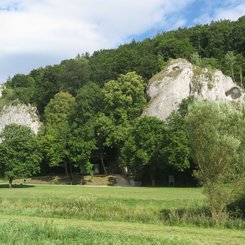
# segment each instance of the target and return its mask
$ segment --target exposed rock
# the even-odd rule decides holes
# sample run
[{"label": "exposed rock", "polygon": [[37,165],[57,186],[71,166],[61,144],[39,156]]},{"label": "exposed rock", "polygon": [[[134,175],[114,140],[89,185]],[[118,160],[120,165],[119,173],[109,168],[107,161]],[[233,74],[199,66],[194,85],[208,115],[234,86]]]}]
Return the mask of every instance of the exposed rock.
[{"label": "exposed rock", "polygon": [[0,85],[0,97],[2,97],[2,94],[5,88],[5,86],[4,85]]},{"label": "exposed rock", "polygon": [[36,108],[29,105],[20,104],[18,105],[13,105],[5,106],[0,113],[0,133],[6,127],[4,126],[14,123],[21,125],[30,127],[35,134],[37,134],[40,127],[40,122],[36,112]]},{"label": "exposed rock", "polygon": [[232,99],[237,99],[241,97],[242,95],[241,91],[238,87],[234,87],[232,88],[225,93],[227,97],[228,96],[231,96]]},{"label": "exposed rock", "polygon": [[[36,134],[37,134],[39,129],[41,125],[39,118],[37,114],[37,108],[30,105],[20,104],[13,102],[11,103],[13,104],[5,105],[3,108],[0,112],[0,134],[5,127],[5,126],[14,123],[25,126],[30,127],[32,131]],[[5,86],[4,85],[0,85],[0,99],[2,96],[2,94],[5,88]]]},{"label": "exposed rock", "polygon": [[130,185],[127,179],[125,178],[121,175],[114,175],[113,177],[115,178],[115,182],[114,186],[129,186]]},{"label": "exposed rock", "polygon": [[201,68],[191,64],[191,63],[184,59],[178,59],[170,62],[170,64],[162,71],[154,76],[149,82],[147,93],[150,98],[149,106],[144,111],[143,115],[155,116],[161,119],[165,119],[170,115],[172,111],[176,110],[183,99],[190,96],[194,96],[203,99],[215,101],[215,100],[240,102],[244,101],[245,96],[241,88],[234,83],[230,77],[224,75],[221,71],[217,70],[212,71],[205,68]]}]

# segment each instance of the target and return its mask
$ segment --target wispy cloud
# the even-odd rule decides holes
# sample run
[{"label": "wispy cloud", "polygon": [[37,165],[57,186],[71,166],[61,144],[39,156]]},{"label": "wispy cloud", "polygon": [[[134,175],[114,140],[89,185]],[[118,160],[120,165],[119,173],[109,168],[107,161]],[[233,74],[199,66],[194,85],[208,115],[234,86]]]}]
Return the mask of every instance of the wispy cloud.
[{"label": "wispy cloud", "polygon": [[[167,16],[180,11],[194,0],[102,0],[72,0],[68,1],[52,0],[0,0],[0,21],[1,25],[0,42],[0,52],[2,59],[0,59],[0,67],[7,68],[5,63],[1,60],[8,60],[8,71],[13,71],[9,73],[26,72],[28,69],[22,69],[23,62],[29,63],[29,60],[24,60],[26,56],[36,58],[41,56],[44,63],[38,62],[28,65],[30,67],[38,66],[52,62],[57,62],[63,58],[73,57],[79,52],[92,52],[96,49],[117,47],[115,46],[126,41],[128,37],[141,34],[157,26],[161,29],[168,28]],[[8,75],[0,71],[0,79]],[[11,59],[14,59],[13,64],[10,70]],[[47,55],[46,61],[42,58]],[[49,57],[53,57],[52,61]]]},{"label": "wispy cloud", "polygon": [[194,23],[199,24],[210,23],[211,21],[228,19],[231,20],[236,20],[243,15],[245,15],[245,4],[244,0],[224,0],[214,1],[204,0],[201,9],[199,17],[194,20]]},{"label": "wispy cloud", "polygon": [[[158,31],[164,31],[177,28],[186,25],[188,19],[188,25],[194,22],[189,20],[185,10],[190,9],[193,3],[208,7],[205,8],[201,7],[198,11],[203,10],[200,19],[195,22],[221,18],[228,16],[227,18],[235,18],[244,13],[244,1],[219,0],[215,1],[207,0],[202,1],[198,0],[71,0],[67,1],[55,0],[0,0],[0,23],[1,28],[0,37],[0,82],[7,78],[8,75],[12,75],[16,73],[28,72],[33,68],[48,64],[57,63],[62,59],[74,57],[78,53],[87,51],[91,53],[95,50],[105,48],[112,48],[127,41],[132,37],[143,36],[150,30]],[[215,7],[209,7],[208,3],[227,2],[226,6],[223,4],[219,6],[215,3]]]}]

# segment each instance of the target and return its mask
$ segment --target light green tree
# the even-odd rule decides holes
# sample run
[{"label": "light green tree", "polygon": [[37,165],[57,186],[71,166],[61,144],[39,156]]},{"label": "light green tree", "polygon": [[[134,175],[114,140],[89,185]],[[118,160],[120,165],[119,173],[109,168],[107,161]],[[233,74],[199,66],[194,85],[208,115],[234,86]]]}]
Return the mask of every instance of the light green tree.
[{"label": "light green tree", "polygon": [[106,83],[102,91],[104,95],[105,101],[105,107],[104,112],[98,114],[96,121],[96,132],[95,136],[97,140],[97,146],[100,152],[103,152],[104,147],[113,148],[116,156],[118,157],[121,147],[126,140],[136,118],[140,116],[146,103],[145,92],[144,94],[145,87],[145,83],[142,77],[138,75],[134,72],[130,72],[125,75],[120,75],[117,80],[112,80]]},{"label": "light green tree", "polygon": [[233,81],[235,81],[234,68],[234,66],[236,62],[236,56],[234,52],[235,51],[228,51],[225,56],[225,61],[228,66],[229,66],[231,73],[231,74]]},{"label": "light green tree", "polygon": [[195,52],[191,55],[190,60],[190,61],[194,64],[198,66],[201,66],[202,60],[199,54],[197,53],[199,52]]},{"label": "light green tree", "polygon": [[195,171],[195,175],[203,185],[205,194],[206,194],[209,202],[213,219],[220,223],[225,216],[226,206],[233,201],[241,188],[245,188],[242,185],[242,181],[245,177],[245,133],[244,135],[245,125],[244,109],[240,110],[234,108],[230,105],[221,103],[205,102],[196,102],[191,106],[187,117],[187,121],[193,158],[197,166],[197,170]]},{"label": "light green tree", "polygon": [[45,125],[44,126],[44,133],[41,138],[42,146],[43,151],[47,161],[49,161],[50,166],[56,166],[61,163],[64,163],[65,171],[67,178],[70,170],[70,177],[72,174],[71,172],[72,168],[69,156],[69,149],[68,145],[70,133],[70,127],[69,118],[73,108],[75,102],[75,98],[67,92],[60,92],[54,96],[54,98],[50,100],[49,104],[45,107],[44,121]]}]

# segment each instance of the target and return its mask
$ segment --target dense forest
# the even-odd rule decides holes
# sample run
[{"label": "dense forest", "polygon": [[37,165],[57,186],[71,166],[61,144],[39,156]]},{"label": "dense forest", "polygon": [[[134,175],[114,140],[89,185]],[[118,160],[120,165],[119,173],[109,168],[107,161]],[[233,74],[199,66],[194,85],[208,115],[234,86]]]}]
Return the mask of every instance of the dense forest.
[{"label": "dense forest", "polygon": [[[48,66],[33,70],[28,75],[18,74],[7,80],[1,101],[1,105],[15,102],[36,105],[43,125],[36,139],[30,131],[11,125],[3,131],[2,136],[5,139],[0,148],[0,155],[5,163],[3,171],[8,178],[12,180],[21,172],[20,167],[16,170],[7,171],[8,158],[12,158],[15,150],[9,147],[14,144],[19,146],[18,153],[15,163],[18,167],[18,158],[23,160],[33,167],[32,173],[45,175],[50,172],[55,171],[60,167],[72,179],[73,172],[88,173],[93,174],[93,164],[98,164],[101,174],[120,173],[129,174],[146,183],[164,182],[169,174],[177,175],[181,183],[187,185],[196,184],[191,172],[196,169],[195,160],[188,130],[192,125],[185,120],[188,113],[188,105],[192,103],[194,99],[190,98],[182,102],[177,112],[173,113],[165,122],[153,117],[140,117],[148,99],[145,93],[148,81],[153,75],[162,70],[170,58],[185,58],[202,67],[213,67],[221,70],[227,75],[231,76],[239,86],[245,88],[245,16],[235,21],[225,20],[188,28],[184,28],[159,34],[152,39],[146,39],[140,42],[134,40],[130,43],[122,45],[115,49],[97,51],[92,54],[85,53],[79,54],[73,59],[62,61],[59,65]],[[18,132],[13,138],[11,132]],[[27,152],[31,153],[25,158]]]}]

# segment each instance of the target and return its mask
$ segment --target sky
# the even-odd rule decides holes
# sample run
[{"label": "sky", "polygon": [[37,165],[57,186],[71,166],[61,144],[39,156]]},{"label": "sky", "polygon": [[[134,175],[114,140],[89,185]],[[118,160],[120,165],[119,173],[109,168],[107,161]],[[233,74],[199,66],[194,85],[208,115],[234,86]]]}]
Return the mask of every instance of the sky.
[{"label": "sky", "polygon": [[0,0],[0,83],[5,82],[7,78],[19,73],[29,73],[32,69],[47,65],[58,64],[61,60],[73,58],[79,53],[89,52],[91,55],[95,50],[111,48],[115,48],[119,45],[129,42],[133,39],[140,41],[146,38],[152,38],[158,33],[176,29],[180,27],[190,27],[199,24],[205,24],[217,20],[225,19],[236,20],[245,14],[245,0],[68,0]]}]

